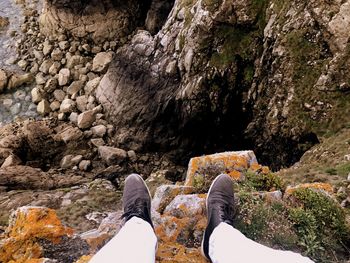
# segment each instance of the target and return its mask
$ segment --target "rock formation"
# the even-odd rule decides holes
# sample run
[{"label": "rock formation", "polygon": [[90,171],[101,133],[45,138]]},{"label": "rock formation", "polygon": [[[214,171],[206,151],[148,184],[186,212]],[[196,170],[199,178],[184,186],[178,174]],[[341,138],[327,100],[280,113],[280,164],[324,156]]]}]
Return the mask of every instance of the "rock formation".
[{"label": "rock formation", "polygon": [[48,0],[44,2],[43,10],[40,19],[41,32],[52,37],[58,36],[63,32],[75,37],[83,38],[92,40],[97,43],[100,43],[107,40],[120,40],[128,36],[138,25],[142,25],[147,13],[148,6],[150,1],[127,1],[123,0],[119,1],[106,0],[102,1],[91,0],[87,1],[78,0],[70,1],[63,0],[57,1]]},{"label": "rock formation", "polygon": [[343,127],[349,121],[343,112],[347,106],[349,80],[346,66],[348,59],[348,17],[345,13],[350,3],[310,1],[306,3],[302,1],[281,3],[274,1],[225,1],[213,2],[203,0],[199,1],[176,1],[166,22],[159,33],[154,36],[145,31],[140,31],[124,46],[118,50],[114,62],[95,93],[109,115],[109,120],[119,127],[116,138],[118,143],[135,149],[177,151],[178,155],[188,152],[219,150],[230,145],[233,149],[253,148],[262,159],[274,168],[290,164],[298,160],[304,151],[317,142],[329,129],[335,131]]}]

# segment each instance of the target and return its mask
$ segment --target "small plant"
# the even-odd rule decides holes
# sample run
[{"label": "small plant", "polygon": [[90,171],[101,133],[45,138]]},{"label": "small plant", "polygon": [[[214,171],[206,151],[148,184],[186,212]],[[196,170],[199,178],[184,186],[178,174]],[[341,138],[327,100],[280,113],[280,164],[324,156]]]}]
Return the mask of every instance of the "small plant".
[{"label": "small plant", "polygon": [[348,253],[347,249],[345,244],[349,244],[350,240],[350,230],[345,218],[345,213],[336,201],[322,193],[311,189],[298,189],[291,195],[294,199],[292,203],[293,207],[289,211],[289,216],[301,240],[299,244],[304,247],[307,254],[311,257],[318,260],[323,260],[330,256],[329,251],[336,250],[344,253]]},{"label": "small plant", "polygon": [[285,186],[283,180],[278,176],[272,173],[264,174],[257,174],[251,171],[247,171],[245,175],[246,177],[247,182],[251,187],[257,191],[263,191],[280,190],[284,190]]},{"label": "small plant", "polygon": [[334,168],[328,168],[324,171],[330,175],[337,175],[337,170]]}]

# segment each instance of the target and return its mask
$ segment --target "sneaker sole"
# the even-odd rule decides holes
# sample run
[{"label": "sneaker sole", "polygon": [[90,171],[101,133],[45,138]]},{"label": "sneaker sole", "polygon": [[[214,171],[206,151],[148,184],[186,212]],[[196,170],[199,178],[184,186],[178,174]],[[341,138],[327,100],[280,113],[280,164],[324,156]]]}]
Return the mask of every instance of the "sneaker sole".
[{"label": "sneaker sole", "polygon": [[[212,183],[207,194],[206,201],[206,205],[207,219],[208,217],[208,197],[211,191],[214,184],[221,176],[225,175],[226,174],[221,174],[215,178]],[[205,231],[204,233],[201,244],[201,253],[203,256],[205,258],[211,262],[212,261],[208,258],[207,257],[204,252],[204,247]]]}]

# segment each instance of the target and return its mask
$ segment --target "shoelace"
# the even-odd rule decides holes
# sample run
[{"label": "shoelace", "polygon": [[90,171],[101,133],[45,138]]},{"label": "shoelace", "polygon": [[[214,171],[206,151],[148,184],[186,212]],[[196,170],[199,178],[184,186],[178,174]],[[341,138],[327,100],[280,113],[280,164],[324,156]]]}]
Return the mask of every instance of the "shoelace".
[{"label": "shoelace", "polygon": [[149,222],[151,222],[151,221],[148,209],[147,208],[147,202],[146,200],[141,198],[137,198],[134,203],[131,204],[126,207],[124,212],[122,216],[120,217],[123,219],[129,220],[131,217],[136,216],[141,218]]},{"label": "shoelace", "polygon": [[231,225],[233,224],[234,210],[232,205],[231,204],[227,204],[220,202],[218,205],[218,214],[220,218],[222,221],[227,223]]}]

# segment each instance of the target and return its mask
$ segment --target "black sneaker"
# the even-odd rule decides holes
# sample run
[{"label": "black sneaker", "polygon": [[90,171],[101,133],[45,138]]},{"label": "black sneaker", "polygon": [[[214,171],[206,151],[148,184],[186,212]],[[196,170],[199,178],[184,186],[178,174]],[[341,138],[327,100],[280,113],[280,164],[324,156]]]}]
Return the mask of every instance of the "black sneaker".
[{"label": "black sneaker", "polygon": [[135,216],[140,218],[146,221],[153,227],[151,216],[151,196],[148,188],[146,184],[140,175],[136,174],[131,174],[126,178],[125,183],[123,194],[123,205],[124,213],[121,217],[125,219],[125,222]]},{"label": "black sneaker", "polygon": [[221,174],[213,181],[207,195],[206,202],[207,216],[208,224],[203,236],[202,245],[202,254],[210,261],[209,252],[209,240],[210,236],[215,228],[222,222],[229,223],[227,224],[233,225],[234,207],[234,201],[233,182],[230,176],[225,174]]}]

